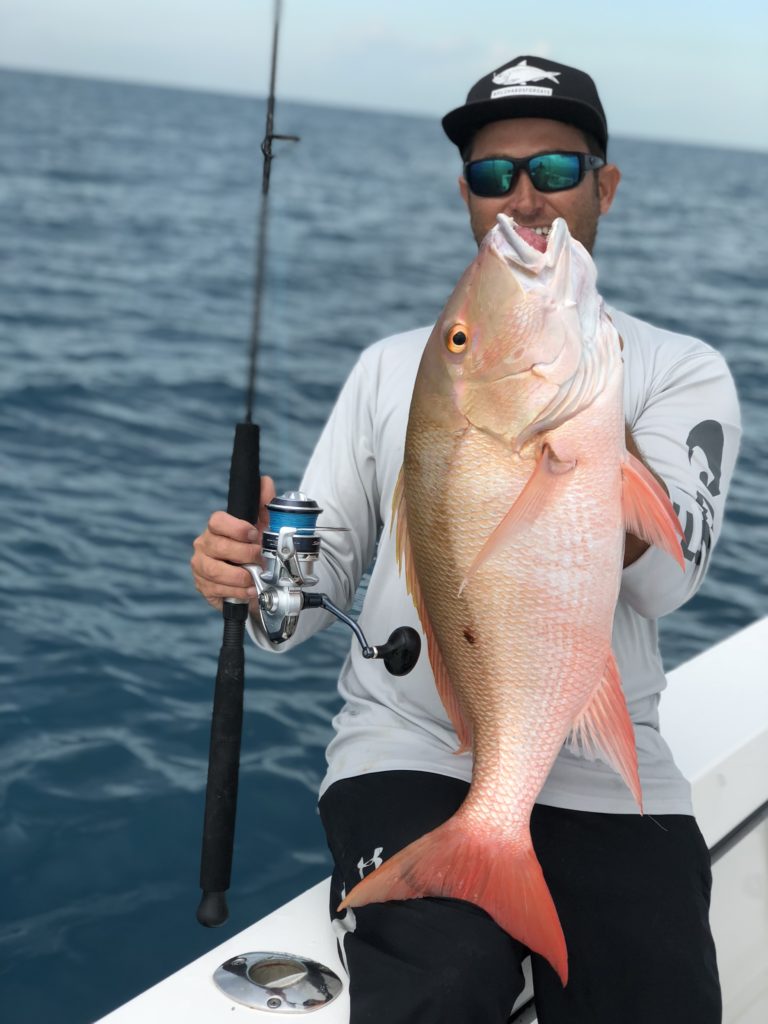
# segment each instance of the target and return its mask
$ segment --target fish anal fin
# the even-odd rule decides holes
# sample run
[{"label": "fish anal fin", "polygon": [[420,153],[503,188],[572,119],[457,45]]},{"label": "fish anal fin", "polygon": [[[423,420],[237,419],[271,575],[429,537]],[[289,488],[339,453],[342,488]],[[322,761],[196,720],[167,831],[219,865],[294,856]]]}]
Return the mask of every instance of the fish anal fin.
[{"label": "fish anal fin", "polygon": [[460,810],[452,819],[414,842],[385,862],[350,891],[338,910],[386,901],[430,897],[454,898],[468,901],[482,908],[510,935],[547,959],[565,986],[568,978],[568,958],[565,940],[556,909],[531,843],[530,834],[510,840],[480,833],[463,820]]},{"label": "fish anal fin", "polygon": [[459,746],[455,753],[463,753],[471,749],[472,743],[471,729],[463,714],[456,692],[451,683],[426,606],[417,574],[408,532],[403,468],[401,468],[393,496],[393,527],[395,531],[396,559],[401,572],[405,570],[406,588],[414,603],[427,643],[427,652],[439,696],[459,740]]},{"label": "fish anal fin", "polygon": [[549,444],[544,444],[530,477],[505,516],[488,537],[468,569],[459,589],[459,596],[473,575],[485,562],[508,546],[525,529],[534,522],[558,491],[563,478],[575,468],[575,460],[562,460],[557,457]]},{"label": "fish anal fin", "polygon": [[598,757],[604,759],[620,774],[632,793],[642,814],[642,793],[638,770],[638,765],[634,731],[621,685],[619,670],[613,653],[609,652],[601,682],[587,706],[575,720],[568,741],[569,748],[574,752],[593,760]]},{"label": "fish anal fin", "polygon": [[684,570],[685,564],[680,541],[684,534],[668,497],[653,475],[638,458],[627,452],[626,461],[622,463],[622,508],[626,530],[649,544],[660,547],[672,556]]}]

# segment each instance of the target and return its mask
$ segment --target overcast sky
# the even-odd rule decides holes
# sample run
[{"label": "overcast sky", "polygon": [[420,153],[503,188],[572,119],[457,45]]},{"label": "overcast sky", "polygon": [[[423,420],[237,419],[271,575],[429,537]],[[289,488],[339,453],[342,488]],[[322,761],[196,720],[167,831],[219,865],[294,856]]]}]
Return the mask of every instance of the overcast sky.
[{"label": "overcast sky", "polygon": [[[278,91],[279,97],[336,105],[440,115],[460,104],[473,81],[519,53],[545,56],[584,68],[596,79],[613,134],[768,150],[768,5],[762,0],[650,0],[624,4],[619,0],[469,0],[284,0]],[[272,0],[0,0],[0,66],[262,95],[268,87]]]}]

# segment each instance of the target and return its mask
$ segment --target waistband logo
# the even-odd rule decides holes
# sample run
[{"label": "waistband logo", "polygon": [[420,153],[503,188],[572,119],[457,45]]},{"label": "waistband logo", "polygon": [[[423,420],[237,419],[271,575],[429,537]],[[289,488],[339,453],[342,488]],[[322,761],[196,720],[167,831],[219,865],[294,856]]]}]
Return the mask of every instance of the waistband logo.
[{"label": "waistband logo", "polygon": [[361,879],[365,876],[367,868],[375,870],[382,865],[383,861],[380,855],[383,851],[383,847],[376,847],[372,857],[368,861],[361,857],[357,864],[358,871]]}]

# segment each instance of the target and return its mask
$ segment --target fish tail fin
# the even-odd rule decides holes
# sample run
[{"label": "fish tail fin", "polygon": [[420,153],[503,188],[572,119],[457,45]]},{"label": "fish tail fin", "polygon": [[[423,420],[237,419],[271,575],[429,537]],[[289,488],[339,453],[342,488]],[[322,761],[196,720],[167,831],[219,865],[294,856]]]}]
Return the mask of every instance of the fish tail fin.
[{"label": "fish tail fin", "polygon": [[669,553],[684,570],[685,566],[680,540],[684,534],[667,494],[639,459],[627,451],[627,459],[622,464],[622,502],[625,524],[628,531],[650,544],[658,546]]},{"label": "fish tail fin", "polygon": [[352,889],[340,905],[339,910],[390,900],[403,900],[430,896],[467,900],[484,909],[508,934],[547,959],[565,986],[568,978],[568,959],[565,939],[556,909],[532,845],[529,831],[508,841],[482,836],[462,822],[460,813],[441,826],[415,841],[389,859]]}]

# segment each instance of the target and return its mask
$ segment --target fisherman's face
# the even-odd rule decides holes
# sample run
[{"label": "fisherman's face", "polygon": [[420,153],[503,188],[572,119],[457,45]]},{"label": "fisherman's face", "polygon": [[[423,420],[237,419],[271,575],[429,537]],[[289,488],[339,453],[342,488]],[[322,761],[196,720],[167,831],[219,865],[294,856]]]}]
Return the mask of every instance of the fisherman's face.
[{"label": "fisherman's face", "polygon": [[[499,213],[511,216],[518,224],[528,227],[549,227],[558,216],[564,218],[571,234],[591,253],[595,242],[599,217],[610,209],[620,178],[620,172],[615,165],[608,164],[597,170],[587,171],[584,178],[575,188],[558,192],[540,192],[536,190],[526,172],[520,172],[512,191],[504,196],[491,198],[479,197],[471,193],[463,176],[459,178],[460,191],[469,211],[471,228],[478,245],[493,226]],[[589,152],[584,136],[578,128],[558,121],[534,118],[519,118],[494,122],[480,129],[474,138],[469,159],[474,160],[492,157],[525,157],[548,151]]]}]

